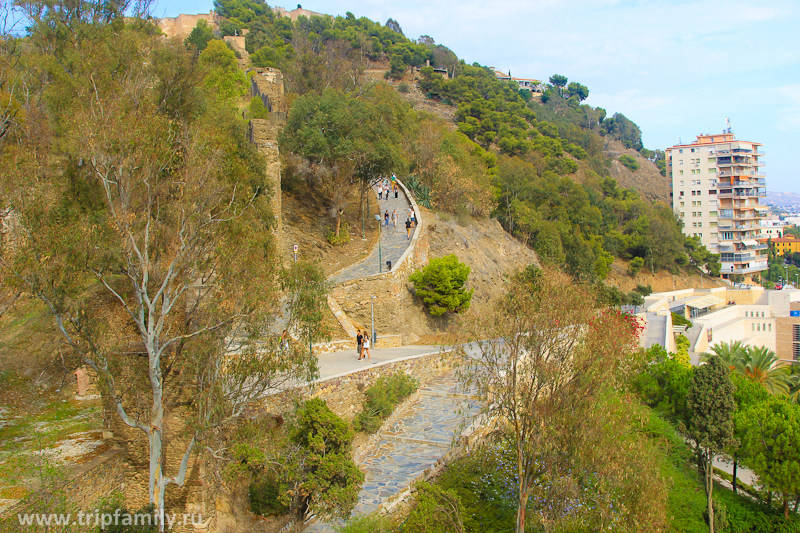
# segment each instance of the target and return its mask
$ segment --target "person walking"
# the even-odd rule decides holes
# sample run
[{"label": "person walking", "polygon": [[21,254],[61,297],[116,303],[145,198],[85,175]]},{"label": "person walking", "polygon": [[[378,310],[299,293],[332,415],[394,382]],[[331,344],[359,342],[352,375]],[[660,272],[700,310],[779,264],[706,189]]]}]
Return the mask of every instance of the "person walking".
[{"label": "person walking", "polygon": [[393,211],[391,215],[391,218],[393,225],[394,228],[397,228],[398,215],[395,208]]},{"label": "person walking", "polygon": [[393,190],[394,188],[394,196],[396,200],[398,197],[399,189],[399,185],[398,187],[397,183],[394,183]]},{"label": "person walking", "polygon": [[411,234],[411,223],[410,219],[407,219],[405,226],[407,230],[407,240],[410,240]]},{"label": "person walking", "polygon": [[288,351],[289,345],[289,337],[288,333],[286,329],[284,329],[281,336],[280,341],[280,349],[283,351]]},{"label": "person walking", "polygon": [[383,198],[383,186],[381,185],[379,185],[378,190],[379,196],[379,200],[382,200]]},{"label": "person walking", "polygon": [[384,214],[384,225],[386,229],[387,227],[388,229],[390,216],[388,210],[386,210]]},{"label": "person walking", "polygon": [[364,337],[362,334],[360,328],[357,332],[356,340],[357,342],[357,348],[358,360],[361,360],[362,356],[361,351],[362,353],[362,346]]},{"label": "person walking", "polygon": [[370,346],[370,341],[369,337],[365,337],[363,340],[362,347],[362,351],[360,360],[363,360],[365,358],[364,356],[368,357],[370,362],[371,362]]}]

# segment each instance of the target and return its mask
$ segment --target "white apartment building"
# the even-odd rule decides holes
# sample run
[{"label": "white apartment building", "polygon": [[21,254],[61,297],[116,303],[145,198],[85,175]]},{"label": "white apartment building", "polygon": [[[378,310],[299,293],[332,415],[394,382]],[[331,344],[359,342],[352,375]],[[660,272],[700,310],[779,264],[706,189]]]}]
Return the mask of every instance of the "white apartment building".
[{"label": "white apartment building", "polygon": [[784,227],[784,223],[776,216],[774,215],[767,219],[762,219],[760,222],[761,228],[761,233],[760,237],[762,240],[779,238],[783,237]]},{"label": "white apartment building", "polygon": [[759,170],[765,164],[758,158],[764,155],[760,150],[761,143],[737,140],[729,128],[721,134],[699,135],[694,143],[677,145],[666,149],[667,173],[671,180],[673,208],[684,222],[684,234],[699,236],[703,244],[713,253],[721,255],[721,274],[725,279],[737,274],[748,276],[767,270],[767,245],[757,241],[761,233],[761,221],[769,209],[758,202],[766,194],[764,173]]}]

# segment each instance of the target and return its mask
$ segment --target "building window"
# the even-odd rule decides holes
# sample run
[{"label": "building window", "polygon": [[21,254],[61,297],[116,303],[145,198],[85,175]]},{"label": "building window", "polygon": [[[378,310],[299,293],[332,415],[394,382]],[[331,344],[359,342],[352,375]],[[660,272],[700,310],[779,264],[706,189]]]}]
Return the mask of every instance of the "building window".
[{"label": "building window", "polygon": [[717,184],[717,180],[715,179],[709,179],[708,181],[710,186],[716,186]]},{"label": "building window", "polygon": [[753,324],[755,323],[751,324],[751,327],[752,331],[755,331],[755,324]]},{"label": "building window", "polygon": [[718,237],[718,233],[712,233],[709,235],[713,238],[714,238]]},{"label": "building window", "polygon": [[679,149],[679,153],[683,154],[681,153],[683,153],[683,149]]},{"label": "building window", "polygon": [[716,157],[709,157],[708,160],[708,162],[716,162]]},{"label": "building window", "polygon": [[[697,206],[701,206],[702,205],[702,201],[697,201]],[[700,191],[698,191],[698,194],[700,194]]]},{"label": "building window", "polygon": [[713,227],[717,227],[717,222],[712,222],[714,221],[710,222],[710,226]]},{"label": "building window", "polygon": [[684,191],[680,191],[679,194],[679,196],[684,196]]},{"label": "building window", "polygon": [[718,194],[716,189],[711,189],[710,191],[709,189],[709,194],[714,195]]},{"label": "building window", "polygon": [[684,202],[680,202],[680,207],[684,207]]},{"label": "building window", "polygon": [[708,204],[711,205],[717,205],[717,201],[715,200],[709,200]]},{"label": "building window", "polygon": [[714,167],[712,167],[708,169],[708,173],[716,173],[717,171],[718,170]]},{"label": "building window", "polygon": [[684,173],[684,171],[683,170],[679,170],[679,175],[683,175]]},{"label": "building window", "polygon": [[769,328],[770,333],[772,330],[772,325],[770,322],[768,326]]},{"label": "building window", "polygon": [[710,211],[709,214],[709,216],[717,216],[718,214],[718,212],[716,211]]},{"label": "building window", "polygon": [[698,227],[702,227],[702,222],[699,222],[697,223]]},{"label": "building window", "polygon": [[684,185],[684,181],[680,180],[682,181],[679,181],[679,185],[682,186]]},{"label": "building window", "polygon": [[679,160],[679,164],[678,162],[679,165],[683,165],[683,160]]}]

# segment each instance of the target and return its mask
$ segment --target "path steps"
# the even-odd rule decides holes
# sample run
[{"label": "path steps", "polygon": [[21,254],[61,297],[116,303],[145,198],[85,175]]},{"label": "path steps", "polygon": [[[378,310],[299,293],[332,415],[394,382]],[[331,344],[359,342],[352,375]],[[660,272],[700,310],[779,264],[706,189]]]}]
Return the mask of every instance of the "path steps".
[{"label": "path steps", "polygon": [[[374,190],[381,215],[381,239],[380,262],[377,244],[366,258],[345,268],[329,278],[334,285],[372,275],[379,274],[379,262],[382,272],[387,272],[386,261],[391,261],[394,266],[412,242],[407,237],[405,225],[410,204],[401,187],[397,200],[392,192],[388,200],[377,200],[377,186]],[[393,210],[397,210],[398,218],[396,229],[390,220],[388,228],[384,226],[383,214],[388,211],[391,216]]]},{"label": "path steps", "polygon": [[[479,410],[474,396],[458,391],[453,374],[435,380],[421,389],[418,398],[399,413],[395,422],[381,431],[380,438],[366,454],[359,467],[365,474],[365,480],[352,516],[365,515],[377,510],[379,506],[408,488],[411,483],[446,454],[465,425]],[[332,523],[313,523],[304,530],[308,533],[326,533],[334,531]]]}]

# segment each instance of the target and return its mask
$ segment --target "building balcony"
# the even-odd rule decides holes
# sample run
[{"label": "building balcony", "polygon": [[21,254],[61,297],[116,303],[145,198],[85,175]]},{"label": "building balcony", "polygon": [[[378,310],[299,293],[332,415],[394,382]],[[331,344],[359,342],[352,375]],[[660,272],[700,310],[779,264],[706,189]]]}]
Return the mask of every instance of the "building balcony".
[{"label": "building balcony", "polygon": [[767,270],[768,268],[766,261],[762,263],[760,262],[754,266],[741,267],[733,263],[729,263],[721,262],[721,274],[748,274],[755,273]]},{"label": "building balcony", "polygon": [[766,197],[766,191],[760,190],[745,190],[727,191],[719,190],[717,194],[717,198],[733,198],[756,197]]},{"label": "building balcony", "polygon": [[[720,170],[716,175],[720,177],[739,176],[765,176],[765,173],[752,169],[732,169],[730,170]],[[719,164],[720,167],[725,166],[731,166],[727,165]]]}]

